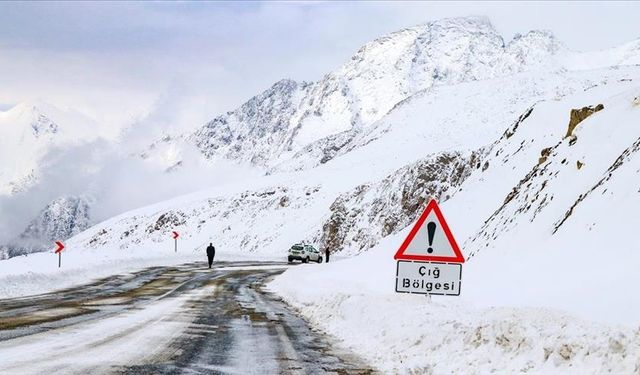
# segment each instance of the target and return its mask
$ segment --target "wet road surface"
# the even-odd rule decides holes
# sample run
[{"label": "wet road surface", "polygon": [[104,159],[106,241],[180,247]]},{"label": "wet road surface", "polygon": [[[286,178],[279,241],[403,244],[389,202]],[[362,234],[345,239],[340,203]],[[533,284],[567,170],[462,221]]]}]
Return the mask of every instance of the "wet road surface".
[{"label": "wet road surface", "polygon": [[204,262],[171,267],[154,267],[130,274],[113,276],[91,284],[48,294],[0,301],[0,374],[89,373],[148,374],[367,374],[374,373],[352,354],[336,349],[331,339],[313,330],[278,298],[261,288],[267,280],[285,270],[283,263],[218,262],[213,270],[207,269]]}]

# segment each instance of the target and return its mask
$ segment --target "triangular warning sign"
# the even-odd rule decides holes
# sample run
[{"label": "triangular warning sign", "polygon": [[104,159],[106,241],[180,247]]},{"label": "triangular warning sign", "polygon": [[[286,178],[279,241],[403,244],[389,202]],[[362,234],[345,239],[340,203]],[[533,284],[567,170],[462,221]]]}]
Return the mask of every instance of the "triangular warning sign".
[{"label": "triangular warning sign", "polygon": [[393,259],[402,260],[435,261],[458,263],[464,263],[464,258],[448,226],[436,201],[432,199],[396,253]]}]

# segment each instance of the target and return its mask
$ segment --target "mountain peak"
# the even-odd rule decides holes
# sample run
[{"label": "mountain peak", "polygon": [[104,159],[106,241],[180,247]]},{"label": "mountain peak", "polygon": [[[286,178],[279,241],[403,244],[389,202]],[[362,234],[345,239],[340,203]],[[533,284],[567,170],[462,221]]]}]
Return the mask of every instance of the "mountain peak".
[{"label": "mountain peak", "polygon": [[21,102],[17,104],[13,107],[4,112],[4,114],[18,117],[27,116],[36,116],[42,114],[46,114],[52,112],[56,112],[61,111],[57,107],[40,99],[35,99],[33,100],[28,100]]},{"label": "mountain peak", "polygon": [[43,135],[58,133],[59,127],[56,122],[51,119],[50,113],[57,113],[58,109],[49,104],[39,100],[30,100],[18,104],[12,108],[2,113],[0,119],[0,124],[6,124],[11,126],[21,128],[28,127],[32,133],[34,137],[38,138]]},{"label": "mountain peak", "polygon": [[495,30],[494,26],[488,17],[479,15],[472,16],[444,18],[432,21],[427,22],[424,26],[428,28],[435,27],[455,27],[473,29],[488,29]]},{"label": "mountain peak", "polygon": [[509,47],[516,44],[527,44],[527,48],[546,48],[551,51],[555,52],[566,47],[555,37],[555,35],[549,30],[532,30],[524,34],[525,35],[517,33],[509,43]]}]

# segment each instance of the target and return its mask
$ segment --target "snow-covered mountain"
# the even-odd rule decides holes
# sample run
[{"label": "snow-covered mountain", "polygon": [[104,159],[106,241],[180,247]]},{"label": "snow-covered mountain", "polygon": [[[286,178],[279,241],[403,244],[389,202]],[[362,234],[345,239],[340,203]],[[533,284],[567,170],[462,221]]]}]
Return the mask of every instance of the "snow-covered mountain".
[{"label": "snow-covered mountain", "polygon": [[21,235],[22,238],[43,238],[48,240],[57,239],[64,239],[76,234],[89,227],[91,223],[89,214],[90,200],[85,197],[77,197],[70,196],[59,198],[50,203],[29,225]]},{"label": "snow-covered mountain", "polygon": [[[508,195],[537,163],[542,150],[559,142],[567,131],[571,109],[603,103],[607,96],[582,97],[587,93],[631,91],[640,68],[629,67],[589,71],[552,73],[527,72],[508,77],[446,86],[414,96],[398,105],[385,117],[371,126],[370,131],[357,138],[357,147],[340,153],[324,164],[290,173],[276,173],[178,198],[124,214],[100,224],[73,239],[78,248],[114,247],[132,250],[165,241],[172,229],[179,229],[194,248],[213,238],[222,248],[277,255],[292,242],[303,239],[328,246],[336,252],[357,253],[376,245],[380,239],[400,231],[413,221],[426,200],[433,197],[445,201],[481,182],[493,188],[485,192],[493,210],[497,209]],[[500,145],[508,145],[516,150],[532,148],[534,155],[508,164],[497,150]],[[494,211],[480,211],[466,214],[476,219],[470,227],[482,232],[481,225]],[[526,122],[537,142],[520,140],[516,135]],[[487,176],[504,164],[510,178],[499,175],[494,183]],[[551,107],[552,119],[533,120],[541,108]],[[552,143],[544,128],[553,125],[561,136]]]},{"label": "snow-covered mountain", "polygon": [[11,241],[6,245],[0,246],[0,258],[7,258],[23,254],[44,251],[51,248],[53,241],[60,240],[64,240],[90,227],[92,223],[90,215],[90,207],[93,200],[87,197],[65,196],[54,200],[50,203],[33,219],[19,236]]},{"label": "snow-covered mountain", "polygon": [[54,148],[85,141],[89,141],[96,138],[99,134],[95,121],[80,113],[72,110],[65,111],[46,103],[40,101],[22,102],[5,112],[0,112],[0,168],[0,195],[12,194],[23,191],[36,182],[39,172],[39,161],[46,153]]},{"label": "snow-covered mountain", "polygon": [[524,72],[561,72],[640,63],[639,41],[611,50],[591,53],[571,52],[548,31],[532,31],[506,42],[485,17],[467,17],[441,20],[398,31],[367,43],[346,63],[317,82],[311,83],[282,80],[236,109],[214,119],[192,134],[181,137],[196,145],[207,158],[225,158],[271,167],[281,164],[301,163],[301,156],[309,160],[303,164],[314,166],[325,162],[357,136],[386,115],[396,105],[416,94],[434,87],[507,76]]},{"label": "snow-covered mountain", "polygon": [[[154,225],[158,215],[179,212],[185,213],[181,225],[197,223],[188,230],[226,238],[230,247],[259,251],[275,251],[300,237],[350,252],[359,252],[373,246],[384,236],[395,233],[414,219],[418,209],[428,196],[447,199],[468,178],[490,145],[541,101],[559,101],[588,89],[634,78],[636,69],[620,67],[640,61],[638,41],[605,52],[569,52],[550,32],[532,31],[506,43],[486,18],[473,17],[441,20],[395,32],[366,44],[345,64],[316,83],[298,83],[291,80],[282,80],[233,111],[219,116],[192,134],[167,136],[155,142],[139,155],[152,162],[166,161],[165,172],[174,172],[184,166],[184,158],[195,146],[208,160],[228,159],[266,167],[267,177],[247,183],[235,182],[230,186],[220,186],[193,203],[193,213],[180,208],[184,201],[168,202],[155,212],[127,217],[124,230],[112,222],[99,232],[120,231],[129,234],[91,243],[114,244],[123,247],[161,239],[139,228]],[[36,106],[22,106],[4,114],[5,118],[38,125],[38,132],[25,136],[48,139],[59,133],[57,123],[32,120],[39,112]],[[282,212],[280,227],[273,230],[283,235],[282,244],[273,244],[274,234],[248,233],[245,229],[247,215],[255,220],[255,228],[260,226],[261,211],[272,205]],[[312,213],[304,229],[286,230],[290,216],[300,216],[306,210]],[[418,191],[400,197],[391,189]],[[313,202],[306,202],[309,191],[315,192]],[[436,171],[439,177],[425,176],[426,171]],[[238,215],[236,226],[228,218]],[[32,172],[22,179],[35,179]],[[591,65],[601,69],[586,71]],[[207,210],[212,201],[219,203]]]}]

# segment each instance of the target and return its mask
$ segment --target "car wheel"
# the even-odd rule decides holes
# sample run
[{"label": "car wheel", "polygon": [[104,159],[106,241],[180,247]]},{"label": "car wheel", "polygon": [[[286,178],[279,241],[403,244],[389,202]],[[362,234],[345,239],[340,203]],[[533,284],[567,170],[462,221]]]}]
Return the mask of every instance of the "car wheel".
[{"label": "car wheel", "polygon": [[319,263],[319,264],[323,262],[323,258],[322,257],[318,257],[317,263]]},{"label": "car wheel", "polygon": [[294,260],[290,257],[288,257],[288,263],[292,263],[293,261]]},{"label": "car wheel", "polygon": [[308,263],[309,262],[309,258],[307,257],[308,258],[304,258],[302,262],[304,263]]}]

